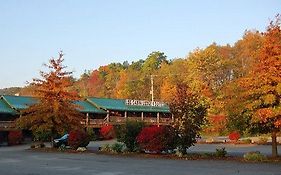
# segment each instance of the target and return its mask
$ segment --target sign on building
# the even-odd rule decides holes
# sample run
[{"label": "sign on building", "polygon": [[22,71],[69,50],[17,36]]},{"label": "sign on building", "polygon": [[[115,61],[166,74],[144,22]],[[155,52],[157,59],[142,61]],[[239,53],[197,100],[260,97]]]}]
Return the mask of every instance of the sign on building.
[{"label": "sign on building", "polygon": [[163,107],[165,104],[162,102],[153,101],[143,100],[136,100],[126,99],[126,105],[131,106],[148,106],[159,107]]}]

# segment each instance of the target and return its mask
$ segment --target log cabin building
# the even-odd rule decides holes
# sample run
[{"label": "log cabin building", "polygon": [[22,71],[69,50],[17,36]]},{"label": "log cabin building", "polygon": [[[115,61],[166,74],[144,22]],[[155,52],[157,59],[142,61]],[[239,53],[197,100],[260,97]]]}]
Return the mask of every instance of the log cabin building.
[{"label": "log cabin building", "polygon": [[[73,102],[77,105],[80,106],[77,110],[85,115],[84,119],[80,122],[85,128],[89,128],[98,129],[107,124],[117,125],[125,123],[126,120],[142,121],[148,124],[155,125],[169,125],[172,123],[173,119],[168,106],[164,103],[161,102],[141,100],[119,99],[101,98],[89,97],[82,100]],[[20,111],[27,108],[32,105],[38,102],[38,98],[23,96],[18,96],[2,95],[0,98],[0,140],[7,137],[8,132],[13,130],[17,130],[15,123],[16,118],[20,117]],[[30,132],[24,131],[28,135],[30,135]]]}]

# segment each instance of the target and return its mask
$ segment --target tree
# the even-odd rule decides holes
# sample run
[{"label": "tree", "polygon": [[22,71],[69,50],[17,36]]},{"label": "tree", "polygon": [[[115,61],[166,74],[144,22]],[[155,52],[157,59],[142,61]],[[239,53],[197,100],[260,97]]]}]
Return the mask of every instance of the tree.
[{"label": "tree", "polygon": [[250,112],[245,107],[247,103],[247,100],[241,96],[241,91],[242,93],[243,89],[239,84],[239,78],[238,80],[234,80],[223,87],[222,91],[223,95],[222,100],[224,103],[223,109],[227,115],[227,130],[231,132],[234,131],[238,131],[241,133],[246,132],[247,134],[251,130],[250,126],[251,126],[250,122],[251,116]]},{"label": "tree", "polygon": [[142,67],[143,72],[146,73],[150,73],[150,75],[154,71],[160,68],[160,67],[162,63],[166,63],[168,62],[167,60],[167,56],[162,52],[156,51],[158,52],[153,52],[149,54]]},{"label": "tree", "polygon": [[271,22],[267,30],[264,34],[264,41],[262,46],[258,54],[258,58],[249,73],[244,77],[240,81],[240,85],[244,90],[241,94],[246,101],[246,106],[249,111],[251,111],[252,116],[251,121],[253,123],[257,123],[262,124],[268,128],[267,132],[272,132],[272,156],[275,157],[278,155],[277,150],[276,133],[280,130],[281,124],[281,103],[280,99],[281,95],[281,41],[280,16],[278,16],[275,22]]},{"label": "tree", "polygon": [[56,136],[65,132],[76,129],[80,129],[80,122],[83,116],[82,114],[77,111],[77,106],[72,103],[73,101],[78,99],[78,94],[71,92],[69,92],[69,88],[73,85],[70,79],[72,72],[63,71],[67,67],[62,65],[63,60],[64,61],[62,51],[57,59],[53,58],[49,60],[49,64],[44,64],[49,70],[49,72],[40,71],[41,79],[34,78],[30,85],[36,87],[35,92],[34,92],[39,99],[37,103],[31,106],[27,109],[22,111],[22,116],[17,120],[17,124],[22,128],[29,129],[36,135],[36,133],[47,133],[51,135],[51,141]]},{"label": "tree", "polygon": [[183,153],[184,154],[186,154],[187,148],[188,148],[193,145],[196,141],[196,137],[199,137],[201,128],[205,121],[205,119],[207,112],[207,106],[204,101],[199,98],[199,96],[192,92],[191,91],[185,84],[178,84],[177,87],[177,91],[172,102],[170,104],[171,113],[174,115],[175,121],[174,125],[180,137],[178,143],[179,151]]},{"label": "tree", "polygon": [[77,91],[77,94],[78,92],[80,97],[84,97],[84,98],[89,96],[89,89],[88,84],[90,75],[90,71],[84,70],[84,72],[77,81],[74,82],[73,87],[72,89],[76,91]]},{"label": "tree", "polygon": [[259,50],[262,45],[263,40],[263,36],[261,32],[254,30],[246,30],[244,34],[243,38],[237,41],[233,47],[233,59],[234,69],[233,74],[234,72],[234,78],[237,78],[246,75],[250,70],[253,65],[257,59]]}]

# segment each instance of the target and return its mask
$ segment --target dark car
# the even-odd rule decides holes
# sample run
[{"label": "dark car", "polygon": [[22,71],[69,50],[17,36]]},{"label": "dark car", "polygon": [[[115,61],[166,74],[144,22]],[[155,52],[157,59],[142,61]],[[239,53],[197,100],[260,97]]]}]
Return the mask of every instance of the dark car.
[{"label": "dark car", "polygon": [[66,146],[68,145],[68,140],[69,134],[67,134],[63,135],[61,138],[57,139],[54,139],[54,147],[58,148],[59,147],[63,145]]}]

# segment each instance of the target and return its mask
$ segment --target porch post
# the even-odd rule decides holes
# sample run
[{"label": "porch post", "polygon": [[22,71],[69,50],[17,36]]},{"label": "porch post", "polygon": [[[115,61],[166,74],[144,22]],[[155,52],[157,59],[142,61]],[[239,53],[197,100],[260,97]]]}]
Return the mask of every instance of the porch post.
[{"label": "porch post", "polygon": [[158,111],[157,116],[157,124],[159,127],[160,121],[160,113]]},{"label": "porch post", "polygon": [[124,116],[126,120],[127,117],[127,111],[125,111]]},{"label": "porch post", "polygon": [[144,118],[144,112],[141,112],[141,119],[143,122]]},{"label": "porch post", "polygon": [[110,121],[110,115],[109,110],[107,110],[107,114],[106,119],[109,124]]},{"label": "porch post", "polygon": [[86,126],[88,129],[89,123],[89,113],[86,113]]}]

